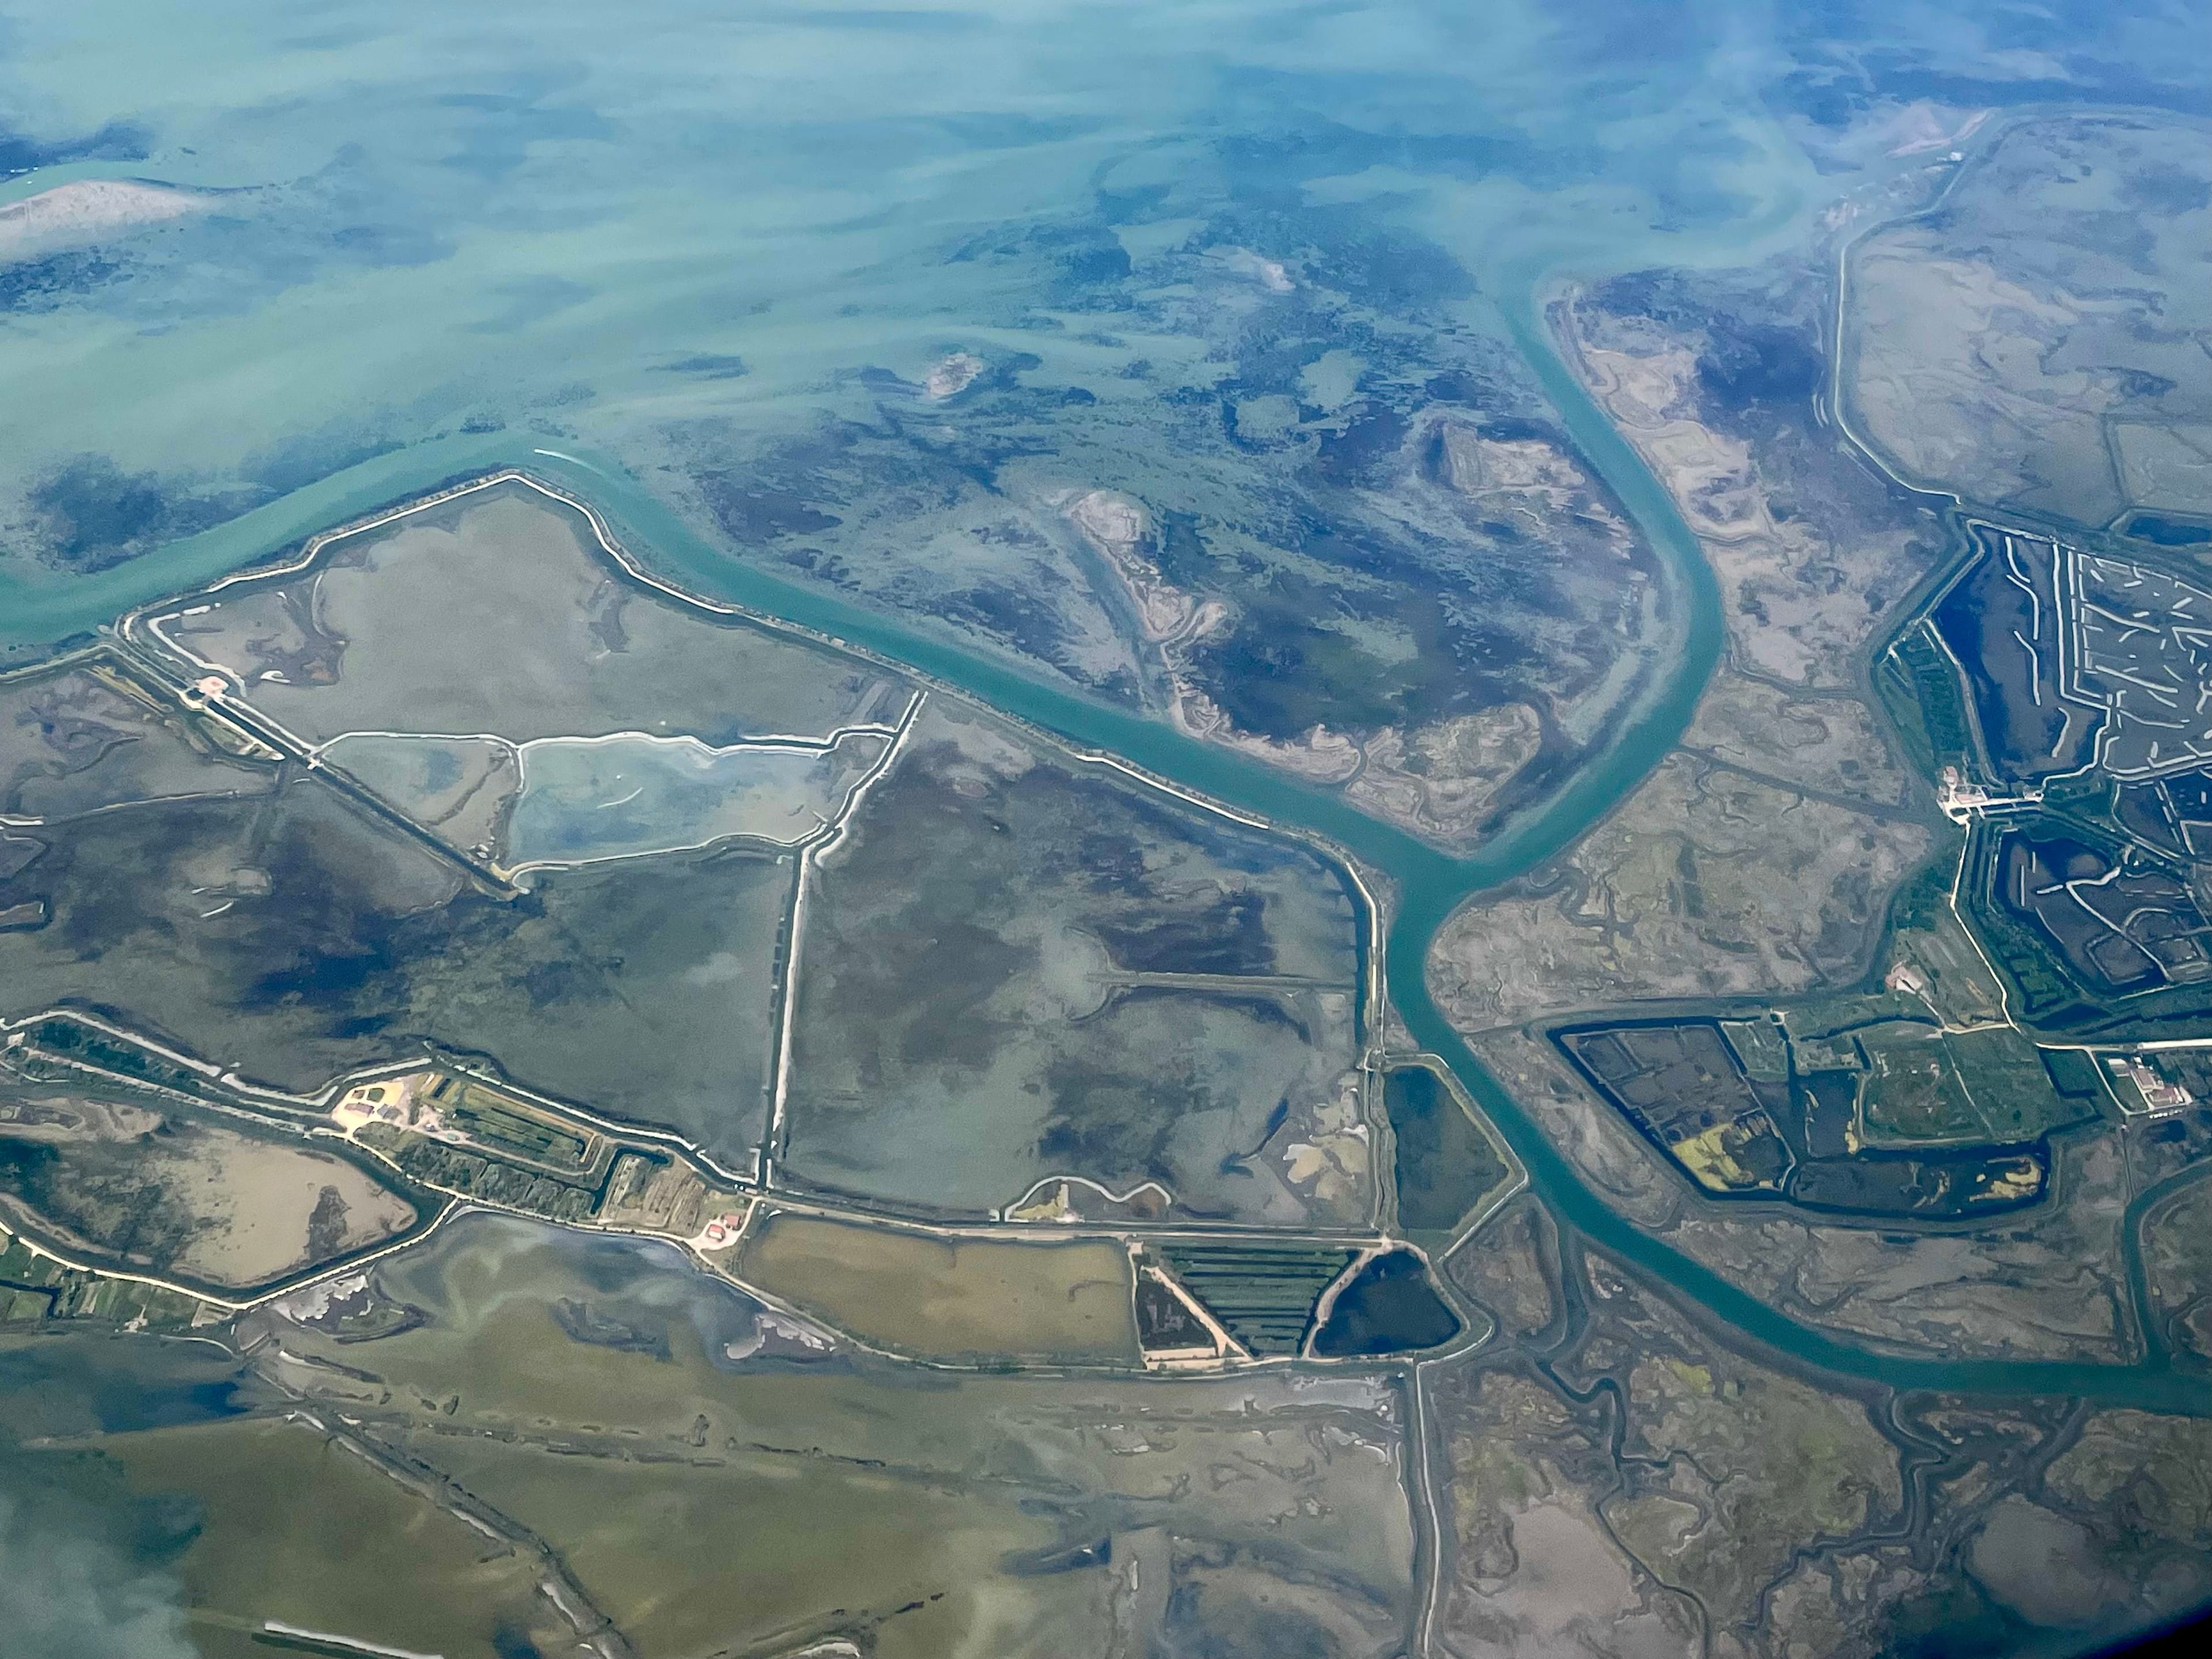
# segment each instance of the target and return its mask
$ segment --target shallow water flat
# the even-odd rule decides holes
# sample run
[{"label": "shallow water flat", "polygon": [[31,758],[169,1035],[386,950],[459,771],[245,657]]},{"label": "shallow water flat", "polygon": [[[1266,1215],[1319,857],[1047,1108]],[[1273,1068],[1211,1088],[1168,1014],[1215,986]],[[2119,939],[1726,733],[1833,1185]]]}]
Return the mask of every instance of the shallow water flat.
[{"label": "shallow water flat", "polygon": [[1021,1355],[1040,1359],[1134,1364],[1138,1357],[1129,1256],[1116,1241],[1030,1243],[940,1238],[892,1226],[854,1224],[786,1212],[757,1222],[732,1271],[747,1282],[876,1346],[925,1357]]},{"label": "shallow water flat", "polygon": [[691,736],[715,747],[757,735],[822,738],[878,712],[889,696],[895,677],[750,623],[714,616],[629,580],[575,510],[520,485],[495,486],[331,545],[303,572],[218,592],[151,618],[151,635],[233,679],[249,702],[302,738],[319,744],[356,732],[495,736],[514,742],[629,732]]},{"label": "shallow water flat", "polygon": [[1369,1380],[1258,1376],[1214,1381],[927,1374],[848,1357],[730,1358],[759,1313],[738,1291],[682,1267],[672,1251],[479,1215],[452,1224],[420,1249],[373,1270],[381,1294],[422,1312],[424,1323],[374,1342],[343,1344],[275,1314],[287,1352],[349,1368],[288,1362],[283,1379],[333,1410],[373,1413],[384,1435],[527,1526],[561,1553],[580,1583],[647,1653],[682,1654],[871,1620],[884,1651],[920,1657],[988,1634],[1015,1652],[1093,1651],[1120,1605],[1193,1646],[1233,1638],[1268,1602],[1287,1597],[1346,1654],[1384,1656],[1404,1638],[1413,1521],[1398,1478],[1401,1428],[1395,1390]]},{"label": "shallow water flat", "polygon": [[520,792],[507,827],[502,862],[514,869],[645,855],[738,839],[788,847],[815,837],[842,817],[853,793],[884,757],[891,739],[882,732],[845,734],[825,748],[751,746],[713,748],[693,738],[666,739],[623,734],[610,739],[546,738],[527,744],[521,752]]},{"label": "shallow water flat", "polygon": [[1152,1180],[1187,1216],[1359,1224],[1374,1178],[1356,1107],[1363,919],[1345,879],[1305,848],[1188,805],[968,709],[933,703],[813,878],[799,947],[795,1032],[781,1166],[787,1177],[929,1211],[975,1214],[1014,1206],[1047,1177],[1076,1176],[1118,1191]]}]

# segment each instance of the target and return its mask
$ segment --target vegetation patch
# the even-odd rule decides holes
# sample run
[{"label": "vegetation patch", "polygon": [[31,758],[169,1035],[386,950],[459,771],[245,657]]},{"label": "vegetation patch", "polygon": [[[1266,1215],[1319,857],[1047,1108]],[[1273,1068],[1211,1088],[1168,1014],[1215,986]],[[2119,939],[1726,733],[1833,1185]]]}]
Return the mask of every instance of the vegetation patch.
[{"label": "vegetation patch", "polygon": [[1383,1080],[1383,1099],[1395,1146],[1395,1167],[1399,1226],[1409,1234],[1426,1237],[1445,1237],[1513,1172],[1494,1135],[1476,1121],[1448,1079],[1429,1066],[1415,1065],[1392,1068]]},{"label": "vegetation patch", "polygon": [[1172,1241],[1158,1246],[1161,1259],[1177,1280],[1199,1298],[1234,1340],[1255,1357],[1291,1357],[1301,1352],[1319,1297],[1356,1259],[1357,1252],[1324,1245],[1289,1243]]},{"label": "vegetation patch", "polygon": [[1118,1194],[1152,1182],[1170,1199],[1170,1217],[1294,1225],[1364,1219],[1374,1179],[1359,1115],[1360,920],[1345,876],[1309,849],[1076,762],[1062,750],[975,711],[936,701],[921,712],[896,763],[860,803],[842,841],[811,872],[799,940],[781,1173],[792,1181],[926,1212],[979,1217],[1019,1201],[1045,1180],[1076,1176]]}]

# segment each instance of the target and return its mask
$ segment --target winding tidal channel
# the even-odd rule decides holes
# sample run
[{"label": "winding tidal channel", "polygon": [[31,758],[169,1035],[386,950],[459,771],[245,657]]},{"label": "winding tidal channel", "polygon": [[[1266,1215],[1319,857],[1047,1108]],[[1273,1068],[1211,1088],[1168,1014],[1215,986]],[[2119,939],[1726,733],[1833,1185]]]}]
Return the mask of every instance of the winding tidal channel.
[{"label": "winding tidal channel", "polygon": [[643,563],[691,590],[877,653],[1090,750],[1109,754],[1211,799],[1336,844],[1395,881],[1398,892],[1382,965],[1388,991],[1415,1041],[1448,1062],[1522,1160],[1536,1193],[1593,1245],[1660,1281],[1777,1354],[1818,1370],[1889,1386],[1984,1395],[2078,1396],[2101,1404],[2212,1417],[2212,1386],[2172,1370],[2161,1352],[2131,1364],[1895,1357],[1786,1316],[1629,1222],[1592,1191],[1444,1018],[1428,993],[1424,966],[1431,939],[1459,904],[1532,868],[1572,843],[1635,788],[1679,740],[1718,659],[1724,634],[1719,590],[1696,540],[1662,487],[1558,357],[1532,304],[1507,317],[1508,328],[1574,438],[1658,552],[1680,624],[1675,651],[1649,696],[1590,755],[1568,785],[1473,856],[1452,857],[1241,755],[1182,735],[1160,721],[1096,702],[812,588],[802,588],[740,563],[710,546],[612,462],[563,441],[508,433],[425,443],[357,466],[210,531],[92,578],[0,579],[0,652],[88,632],[137,604],[203,584],[381,506],[500,467],[521,467],[593,503]]}]

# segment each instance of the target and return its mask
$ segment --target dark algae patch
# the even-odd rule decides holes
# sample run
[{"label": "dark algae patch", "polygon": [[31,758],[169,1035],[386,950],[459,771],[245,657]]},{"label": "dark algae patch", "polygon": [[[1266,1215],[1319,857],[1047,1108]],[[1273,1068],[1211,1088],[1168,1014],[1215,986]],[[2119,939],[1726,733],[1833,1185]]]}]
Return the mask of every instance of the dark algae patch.
[{"label": "dark algae patch", "polygon": [[1328,1317],[1315,1334],[1311,1352],[1319,1358],[1340,1358],[1398,1353],[1439,1346],[1458,1333],[1461,1323],[1431,1286],[1421,1259],[1411,1250],[1395,1250],[1375,1256],[1337,1293]]},{"label": "dark algae patch", "polygon": [[1135,1307],[1139,1340],[1147,1350],[1162,1350],[1212,1346],[1213,1338],[1180,1297],[1156,1278],[1139,1275],[1135,1285]]},{"label": "dark algae patch", "polygon": [[2045,542],[1982,533],[1985,552],[1931,611],[1931,620],[1962,668],[1990,763],[2002,778],[2026,781],[2073,770],[2086,758],[2098,724],[2050,695],[2050,688],[2063,683],[2057,626],[2047,620],[2061,614],[2055,551]]},{"label": "dark algae patch", "polygon": [[556,1299],[550,1307],[552,1317],[564,1334],[573,1341],[626,1352],[646,1353],[664,1363],[671,1358],[672,1350],[665,1326],[658,1327],[635,1323],[608,1315],[581,1299],[563,1297]]},{"label": "dark algae patch", "polygon": [[1394,1069],[1385,1079],[1384,1100],[1395,1145],[1395,1173],[1400,1226],[1410,1233],[1447,1233],[1508,1172],[1492,1145],[1462,1109],[1441,1077],[1429,1067],[1415,1066]]},{"label": "dark algae patch", "polygon": [[176,1260],[191,1231],[191,1218],[158,1180],[147,1178],[127,1153],[107,1148],[90,1149],[94,1156],[80,1156],[76,1163],[90,1167],[71,1168],[56,1146],[0,1138],[0,1191],[130,1262],[164,1270]]},{"label": "dark algae patch", "polygon": [[893,769],[863,800],[809,901],[799,975],[783,1173],[792,1180],[927,1211],[981,1212],[1019,1200],[1042,1180],[1077,1176],[1116,1192],[1156,1182],[1187,1217],[1279,1224],[1360,1212],[1357,1198],[1309,1199],[1286,1180],[1285,1147],[1324,1133],[1312,1126],[1357,1062],[1358,918],[1342,882],[1311,853],[1088,770],[996,725],[939,703],[924,710]]},{"label": "dark algae patch", "polygon": [[2137,512],[2128,520],[2124,534],[2164,548],[2198,548],[2212,546],[2212,524]]},{"label": "dark algae patch", "polygon": [[207,500],[184,491],[154,472],[126,472],[107,456],[88,453],[56,468],[33,483],[26,495],[46,562],[58,568],[81,574],[94,573],[122,562],[164,542],[205,529],[252,502]]},{"label": "dark algae patch", "polygon": [[[304,1091],[351,1066],[438,1048],[491,1055],[523,1083],[682,1133],[726,1158],[743,1159],[764,1127],[769,962],[793,875],[788,864],[732,850],[676,854],[550,874],[527,894],[505,900],[461,888],[414,842],[368,823],[319,786],[291,784],[267,801],[173,800],[40,829],[46,852],[0,888],[0,909],[35,900],[52,919],[40,931],[0,933],[0,989],[7,1018],[70,999],[110,1009],[184,1051],[217,1055],[248,1077]],[[194,1073],[58,1016],[40,1023],[35,1042],[61,1058],[189,1094],[201,1088]],[[195,893],[217,870],[223,891]]]}]

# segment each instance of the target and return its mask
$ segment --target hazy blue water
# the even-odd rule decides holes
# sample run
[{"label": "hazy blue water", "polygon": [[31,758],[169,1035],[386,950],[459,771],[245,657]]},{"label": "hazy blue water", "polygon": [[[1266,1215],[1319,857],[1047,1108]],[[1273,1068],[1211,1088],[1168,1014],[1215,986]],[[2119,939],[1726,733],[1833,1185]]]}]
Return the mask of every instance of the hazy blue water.
[{"label": "hazy blue water", "polygon": [[556,426],[646,471],[700,435],[798,431],[822,411],[856,410],[853,376],[869,367],[911,377],[953,345],[1037,356],[1037,380],[1112,388],[1130,351],[1142,350],[1158,390],[1214,374],[1187,337],[1100,347],[1097,277],[1120,252],[1141,289],[1148,259],[1228,215],[1296,254],[1302,217],[1376,241],[1376,283],[1432,292],[1441,314],[1492,327],[1482,297],[1454,295],[1455,267],[1506,295],[1544,267],[1740,258],[1774,241],[1850,181],[1852,126],[1896,97],[2185,93],[2159,78],[2204,73],[2166,46],[2179,27],[2102,8],[2059,26],[1991,4],[1983,18],[1887,4],[1791,8],[1786,22],[1759,5],[1481,3],[1001,3],[941,9],[652,1],[620,7],[396,4],[0,5],[0,202],[78,176],[140,177],[225,194],[211,214],[0,273],[0,526],[35,529],[24,490],[88,456],[109,458],[138,491],[106,487],[103,505],[161,539],[285,493],[380,448],[490,424]]},{"label": "hazy blue water", "polygon": [[[173,12],[99,5],[17,9],[0,69],[0,119],[55,144],[124,122],[140,129],[143,157],[82,163],[19,179],[15,193],[91,173],[232,191],[206,218],[119,241],[79,289],[19,298],[0,337],[0,489],[92,452],[180,490],[283,491],[374,447],[472,423],[553,422],[630,459],[653,453],[658,428],[708,416],[794,428],[811,410],[845,407],[840,378],[870,366],[914,377],[951,347],[1012,343],[1070,380],[1097,371],[1100,352],[1049,327],[1054,250],[1021,239],[1117,232],[1137,249],[1190,234],[1206,209],[1255,187],[1371,204],[1377,222],[1420,222],[1478,251],[1509,224],[1519,254],[1597,213],[1619,234],[1664,222],[1675,239],[1784,216],[1820,193],[1804,158],[1764,114],[1711,104],[1687,138],[1667,85],[1610,89],[1554,58],[1557,27],[1548,9],[1029,4],[957,11],[647,4],[612,15],[586,8],[343,5],[234,8],[179,29]],[[1185,215],[1151,221],[1143,199],[1173,184]]]}]

